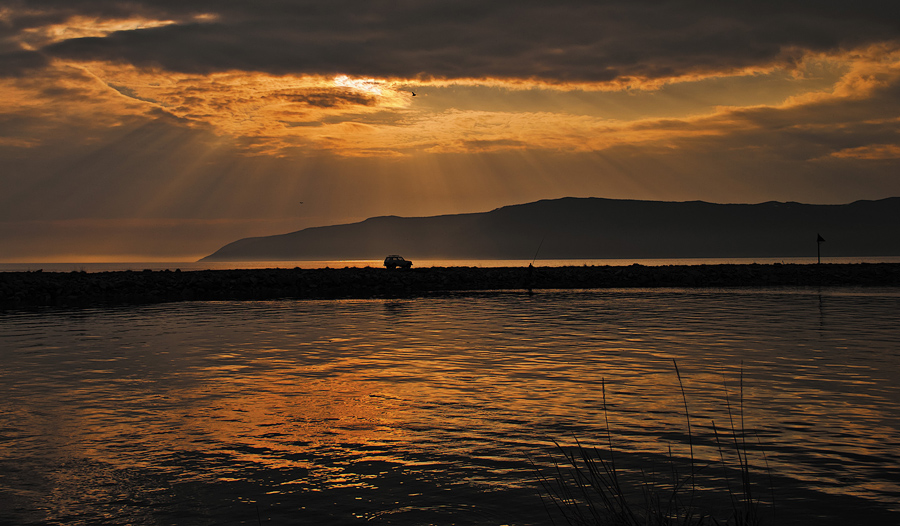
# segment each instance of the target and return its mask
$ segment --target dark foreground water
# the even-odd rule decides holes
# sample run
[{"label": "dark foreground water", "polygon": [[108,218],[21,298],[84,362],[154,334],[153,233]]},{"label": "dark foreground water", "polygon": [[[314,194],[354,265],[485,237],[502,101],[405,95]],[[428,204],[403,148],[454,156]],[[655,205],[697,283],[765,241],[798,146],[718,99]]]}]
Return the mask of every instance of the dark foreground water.
[{"label": "dark foreground water", "polygon": [[[620,469],[666,472],[674,464],[663,457],[688,458],[689,440],[710,484],[724,480],[721,457],[732,464],[733,450],[716,446],[711,421],[720,432],[729,426],[729,404],[737,427],[743,377],[743,423],[766,522],[776,524],[897,524],[900,518],[900,295],[898,289],[827,290],[621,290],[483,294],[406,300],[234,302],[187,302],[137,307],[0,313],[0,524],[550,524],[529,457],[543,470],[556,458],[553,441],[604,445],[607,416]],[[682,373],[692,427],[690,440],[673,359]],[[609,410],[603,412],[603,381]]]}]

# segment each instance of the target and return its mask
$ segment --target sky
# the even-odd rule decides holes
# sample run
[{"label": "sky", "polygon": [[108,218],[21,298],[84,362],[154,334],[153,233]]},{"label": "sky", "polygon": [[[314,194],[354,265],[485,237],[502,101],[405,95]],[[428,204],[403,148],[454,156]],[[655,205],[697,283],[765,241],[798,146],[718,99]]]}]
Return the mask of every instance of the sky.
[{"label": "sky", "polygon": [[832,203],[900,196],[900,3],[879,1],[747,1],[319,0],[129,0],[0,0],[0,262],[193,261],[238,238],[277,234],[385,215],[423,216],[487,211],[501,206],[569,196],[733,203],[784,201]]}]

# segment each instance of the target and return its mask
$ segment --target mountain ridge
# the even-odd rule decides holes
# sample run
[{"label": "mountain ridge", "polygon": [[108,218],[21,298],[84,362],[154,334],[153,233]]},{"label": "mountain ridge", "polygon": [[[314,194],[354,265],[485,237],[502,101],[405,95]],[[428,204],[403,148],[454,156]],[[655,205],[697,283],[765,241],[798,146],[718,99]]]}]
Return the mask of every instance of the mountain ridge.
[{"label": "mountain ridge", "polygon": [[417,217],[375,216],[356,223],[313,227],[289,233],[240,239],[226,245],[200,261],[379,259],[396,252],[410,258],[441,259],[531,259],[539,246],[541,259],[570,259],[713,257],[784,257],[815,255],[815,236],[821,234],[826,240],[822,255],[841,256],[900,256],[900,197],[856,201],[846,204],[824,205],[771,201],[756,204],[714,203],[703,201],[656,201],[566,197],[504,206],[485,212]]}]

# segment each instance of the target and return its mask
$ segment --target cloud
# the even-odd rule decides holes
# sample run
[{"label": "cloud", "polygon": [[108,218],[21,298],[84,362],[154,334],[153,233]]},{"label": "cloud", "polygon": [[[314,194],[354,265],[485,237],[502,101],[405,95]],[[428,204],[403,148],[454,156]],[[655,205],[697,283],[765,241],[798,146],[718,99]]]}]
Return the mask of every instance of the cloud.
[{"label": "cloud", "polygon": [[[843,149],[832,153],[830,157],[848,159],[881,160],[896,160],[900,159],[900,144],[875,144],[860,147]],[[895,121],[894,126],[900,125],[900,121]]]},{"label": "cloud", "polygon": [[[237,70],[284,74],[419,79],[455,79],[478,78],[537,79],[553,82],[590,82],[635,81],[736,71],[791,62],[799,52],[854,48],[900,37],[900,28],[891,21],[900,18],[900,9],[890,2],[857,2],[849,9],[845,2],[698,2],[568,1],[554,2],[455,0],[405,2],[374,0],[368,2],[275,0],[262,3],[191,1],[110,3],[74,0],[70,2],[47,2],[23,15],[11,8],[9,17],[22,40],[42,27],[45,34],[59,34],[49,29],[64,24],[86,29],[71,32],[71,38],[54,38],[40,48],[45,54],[69,60],[122,62],[184,73],[207,73]],[[91,35],[84,20],[91,20],[101,34]]]},{"label": "cloud", "polygon": [[0,78],[5,77],[17,77],[26,75],[33,71],[47,66],[49,62],[46,56],[40,53],[29,51],[18,51],[0,54]]},{"label": "cloud", "polygon": [[355,105],[370,106],[375,104],[375,98],[366,94],[347,90],[305,89],[285,90],[267,95],[265,99],[319,108],[326,108],[330,109]]},{"label": "cloud", "polygon": [[[488,109],[458,109],[452,87],[440,87],[430,94],[426,83],[420,83],[420,96],[414,99],[401,82],[371,78],[294,76],[236,72],[188,74],[103,62],[60,62],[40,75],[5,81],[10,96],[0,106],[7,117],[18,115],[18,120],[0,121],[0,132],[6,131],[8,144],[23,144],[40,139],[39,129],[69,127],[73,118],[99,130],[141,116],[152,119],[165,115],[181,126],[207,129],[250,154],[286,156],[323,150],[349,156],[403,156],[417,152],[478,152],[528,148],[575,152],[599,151],[625,144],[674,148],[706,136],[732,137],[741,149],[752,145],[810,158],[828,157],[832,152],[897,140],[889,125],[874,124],[887,115],[900,115],[900,51],[880,45],[831,55],[813,53],[792,67],[801,91],[796,95],[773,97],[769,104],[717,106],[710,90],[701,87],[710,80],[682,81],[678,91],[659,89],[657,97],[576,91],[546,87],[529,89],[531,95],[554,93],[553,103],[529,111],[525,94],[506,108],[496,96]],[[603,104],[651,105],[655,110],[643,116],[608,117]],[[734,77],[727,92],[758,94],[757,75]],[[513,93],[521,89],[514,83],[505,88],[496,85],[466,88],[477,97],[479,92]],[[674,113],[659,102],[670,91],[677,94],[667,103],[672,109],[690,107],[690,112]],[[685,103],[692,87],[710,101]],[[827,81],[808,84],[802,77],[824,75]],[[584,97],[591,97],[594,103],[583,105]]]},{"label": "cloud", "polygon": [[[709,80],[680,81],[681,93],[668,103],[672,108],[693,108],[689,113],[666,115],[660,99],[638,98],[630,102],[609,91],[609,104],[653,105],[655,113],[637,117],[611,117],[603,110],[604,92],[597,92],[591,105],[578,102],[591,92],[549,86],[531,87],[530,92],[556,93],[553,104],[534,111],[524,107],[524,98],[504,109],[496,96],[488,109],[460,109],[446,80],[433,85],[419,80],[420,97],[414,98],[403,81],[340,75],[333,77],[239,72],[185,73],[106,62],[65,62],[58,58],[54,66],[29,77],[6,81],[10,95],[0,106],[6,115],[30,116],[37,127],[65,126],[69,115],[77,120],[89,112],[97,129],[109,126],[126,117],[167,115],[186,126],[208,129],[254,155],[281,155],[302,150],[327,150],[350,156],[407,155],[419,150],[433,153],[531,148],[565,151],[598,151],[622,144],[656,144],[668,146],[701,136],[758,133],[806,138],[842,150],[883,143],[886,129],[856,124],[899,111],[895,92],[900,88],[900,48],[883,43],[833,54],[810,53],[782,72],[795,75],[799,91],[772,98],[768,104],[725,106],[699,102],[684,103],[691,87],[711,99],[711,92],[700,88]],[[757,94],[759,74],[735,76],[727,92]],[[466,89],[509,94],[522,89],[514,82]],[[29,134],[8,132],[9,141],[29,141]],[[826,81],[809,83],[804,77],[824,77]],[[661,96],[672,90],[657,89]],[[794,140],[778,144],[799,144]]]},{"label": "cloud", "polygon": [[[900,6],[886,2],[786,1],[723,2],[472,0],[317,1],[159,0],[20,0],[0,6],[0,221],[6,221],[6,237],[21,224],[38,221],[158,219],[286,218],[296,213],[299,200],[324,224],[359,215],[452,213],[564,195],[713,200],[786,199],[826,202],[897,195],[900,109]],[[28,224],[36,232],[76,232],[79,225],[111,232],[117,229],[76,222]],[[118,241],[143,227],[125,222]]]}]

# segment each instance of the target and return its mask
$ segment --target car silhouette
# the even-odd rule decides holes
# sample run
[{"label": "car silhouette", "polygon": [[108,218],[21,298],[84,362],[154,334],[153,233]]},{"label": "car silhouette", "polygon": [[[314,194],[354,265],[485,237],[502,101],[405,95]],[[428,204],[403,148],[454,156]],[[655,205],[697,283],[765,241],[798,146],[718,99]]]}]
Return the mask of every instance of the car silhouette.
[{"label": "car silhouette", "polygon": [[404,258],[398,255],[390,255],[385,258],[384,262],[384,266],[389,269],[393,269],[398,267],[408,269],[412,266],[412,262],[404,259]]}]

